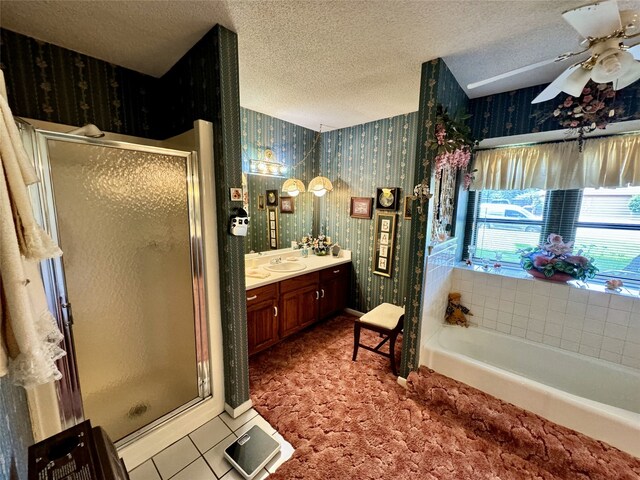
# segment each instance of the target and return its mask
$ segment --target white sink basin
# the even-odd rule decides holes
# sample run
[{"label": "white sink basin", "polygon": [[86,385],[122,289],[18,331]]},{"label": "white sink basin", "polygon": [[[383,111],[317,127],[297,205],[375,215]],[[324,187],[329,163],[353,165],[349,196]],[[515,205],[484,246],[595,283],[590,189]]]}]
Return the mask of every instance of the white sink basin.
[{"label": "white sink basin", "polygon": [[308,266],[302,263],[296,262],[283,262],[281,263],[264,265],[263,268],[270,271],[277,272],[292,272],[304,270]]}]

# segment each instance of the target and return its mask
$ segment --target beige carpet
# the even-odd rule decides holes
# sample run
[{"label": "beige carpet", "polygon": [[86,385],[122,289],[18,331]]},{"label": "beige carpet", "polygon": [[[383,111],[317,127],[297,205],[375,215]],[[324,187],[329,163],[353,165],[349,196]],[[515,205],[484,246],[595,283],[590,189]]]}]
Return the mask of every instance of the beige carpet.
[{"label": "beige carpet", "polygon": [[[614,448],[557,425],[465,385],[424,369],[410,376],[408,391],[399,386],[389,370],[388,359],[361,349],[356,363],[351,361],[353,336],[352,318],[340,316],[284,341],[250,359],[250,376],[252,397],[255,407],[296,449],[292,458],[281,466],[271,478],[278,479],[525,479],[640,479],[640,461]],[[363,332],[363,341],[375,344],[379,337],[369,332]]]}]

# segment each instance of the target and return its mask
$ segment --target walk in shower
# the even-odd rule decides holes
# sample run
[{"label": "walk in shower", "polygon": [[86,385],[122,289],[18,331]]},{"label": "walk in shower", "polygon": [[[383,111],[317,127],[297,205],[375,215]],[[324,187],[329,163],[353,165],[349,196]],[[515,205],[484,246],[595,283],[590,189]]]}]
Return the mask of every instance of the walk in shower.
[{"label": "walk in shower", "polygon": [[62,258],[43,263],[42,270],[50,306],[65,334],[65,348],[68,354],[62,366],[64,378],[59,384],[60,409],[64,427],[86,418],[103,427],[120,446],[127,444],[155,426],[205,399],[211,392],[204,300],[198,161],[196,153],[36,130],[22,132],[31,148],[42,181],[39,190],[31,193],[39,206],[43,225],[59,243],[64,253]]}]

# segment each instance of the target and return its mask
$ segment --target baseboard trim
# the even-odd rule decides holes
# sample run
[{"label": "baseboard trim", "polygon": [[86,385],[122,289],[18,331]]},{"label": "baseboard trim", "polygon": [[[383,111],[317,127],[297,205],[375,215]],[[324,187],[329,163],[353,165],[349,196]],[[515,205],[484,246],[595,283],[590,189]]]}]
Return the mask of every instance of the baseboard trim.
[{"label": "baseboard trim", "polygon": [[233,408],[229,404],[225,403],[224,409],[232,418],[236,418],[251,408],[253,404],[251,398],[237,407]]},{"label": "baseboard trim", "polygon": [[345,313],[358,317],[360,317],[364,315],[364,313],[354,309],[349,308],[345,308],[344,311]]}]

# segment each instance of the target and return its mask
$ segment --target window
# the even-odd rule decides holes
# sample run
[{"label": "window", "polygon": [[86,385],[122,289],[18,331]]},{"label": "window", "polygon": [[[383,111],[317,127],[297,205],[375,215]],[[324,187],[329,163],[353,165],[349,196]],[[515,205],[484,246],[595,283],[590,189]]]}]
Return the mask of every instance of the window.
[{"label": "window", "polygon": [[584,189],[575,234],[575,246],[584,250],[586,256],[594,258],[594,263],[599,269],[602,276],[633,280],[640,282],[640,187],[613,189]]},{"label": "window", "polygon": [[[640,186],[630,188],[547,191],[535,189],[521,190],[471,192],[464,244],[475,248],[474,261],[492,263],[499,257],[504,265],[519,264],[519,249],[537,245],[550,233],[559,233],[567,240],[575,240],[574,252],[581,250],[585,256],[592,257],[599,270],[599,279],[615,278],[640,283]],[[469,249],[462,256],[467,259]]]},{"label": "window", "polygon": [[474,258],[479,259],[494,260],[502,256],[502,262],[515,263],[519,262],[518,250],[538,243],[543,224],[542,214],[546,196],[546,192],[539,190],[531,189],[515,191],[489,191],[475,192],[476,202],[479,206],[474,225],[474,240],[473,244],[476,248]]}]

